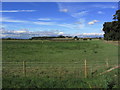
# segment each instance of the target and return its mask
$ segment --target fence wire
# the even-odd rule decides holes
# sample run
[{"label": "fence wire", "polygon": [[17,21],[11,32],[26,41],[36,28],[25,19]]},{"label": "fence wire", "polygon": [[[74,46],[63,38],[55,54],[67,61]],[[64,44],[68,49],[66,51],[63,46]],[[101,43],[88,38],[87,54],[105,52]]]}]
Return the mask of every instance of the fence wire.
[{"label": "fence wire", "polygon": [[59,76],[65,77],[71,75],[73,75],[73,77],[86,77],[86,75],[89,76],[97,74],[106,70],[117,65],[118,64],[112,64],[108,62],[109,63],[103,62],[99,63],[101,64],[94,63],[90,64],[91,63],[86,62],[86,65],[85,62],[71,62],[73,63],[67,62],[58,62],[60,63],[56,62],[28,62],[22,61],[24,62],[2,62],[2,67],[3,75],[5,76],[9,75],[14,76],[18,75],[19,76],[37,76],[44,77],[42,76],[57,77],[61,77]]}]

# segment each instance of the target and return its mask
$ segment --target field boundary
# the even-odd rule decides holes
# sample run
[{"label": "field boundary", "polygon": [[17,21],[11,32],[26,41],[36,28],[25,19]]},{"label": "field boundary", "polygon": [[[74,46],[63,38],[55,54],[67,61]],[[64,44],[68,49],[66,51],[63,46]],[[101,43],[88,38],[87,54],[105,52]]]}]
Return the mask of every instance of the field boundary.
[{"label": "field boundary", "polygon": [[[86,61],[88,60],[84,60],[81,64],[81,62],[73,62],[75,63],[67,62],[62,63],[54,62],[29,62],[25,61],[19,62],[2,62],[3,65],[3,69],[8,69],[9,67],[9,65],[13,67],[13,69],[15,68],[12,66],[16,65],[15,66],[19,64],[20,64],[20,67],[19,67],[22,71],[24,76],[28,75],[27,74],[27,70],[31,68],[34,69],[32,68],[36,68],[40,70],[45,69],[53,69],[58,68],[58,69],[62,68],[69,69],[67,68],[71,69],[69,68],[74,69],[79,69],[81,70],[82,69],[83,74],[84,72],[84,78],[87,78],[90,72],[92,74],[96,74],[96,72],[100,70],[102,66],[102,69],[103,67],[107,69],[103,69],[105,71],[100,71],[98,75],[100,75],[104,74],[108,72],[110,72],[115,69],[113,68],[115,67],[120,68],[120,65],[115,65],[117,64],[110,65],[107,59],[104,63],[100,64],[102,65],[95,64],[91,64]],[[67,67],[68,63],[70,65],[81,65],[76,67],[70,66],[72,67],[68,66]],[[65,64],[67,65],[65,66],[54,66],[54,64],[62,65]],[[40,66],[41,65],[51,65],[47,67],[43,66]],[[38,66],[36,66],[37,64]],[[12,70],[11,68],[10,70]],[[31,66],[32,65],[34,66]],[[110,68],[110,71],[109,70]]]}]

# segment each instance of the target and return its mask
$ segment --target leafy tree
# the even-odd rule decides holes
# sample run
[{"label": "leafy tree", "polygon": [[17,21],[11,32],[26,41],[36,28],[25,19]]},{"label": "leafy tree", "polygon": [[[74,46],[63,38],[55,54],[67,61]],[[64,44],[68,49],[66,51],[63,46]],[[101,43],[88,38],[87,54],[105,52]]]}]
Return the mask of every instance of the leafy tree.
[{"label": "leafy tree", "polygon": [[119,21],[105,22],[103,25],[103,30],[105,34],[104,35],[104,39],[107,40],[120,40],[120,10],[117,10],[115,14],[114,16],[113,14],[114,18],[112,19],[117,20]]},{"label": "leafy tree", "polygon": [[59,38],[65,38],[65,36],[61,35],[59,36],[57,37]]},{"label": "leafy tree", "polygon": [[76,35],[74,38],[75,40],[79,40],[79,39]]},{"label": "leafy tree", "polygon": [[77,39],[79,37],[75,36],[74,39]]}]

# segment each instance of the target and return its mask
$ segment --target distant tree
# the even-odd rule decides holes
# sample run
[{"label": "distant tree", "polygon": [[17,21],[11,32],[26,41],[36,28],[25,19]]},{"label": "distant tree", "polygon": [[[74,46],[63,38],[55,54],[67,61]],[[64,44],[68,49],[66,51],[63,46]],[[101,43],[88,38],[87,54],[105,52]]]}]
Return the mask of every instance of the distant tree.
[{"label": "distant tree", "polygon": [[92,40],[92,38],[88,39],[91,40]]},{"label": "distant tree", "polygon": [[72,38],[72,36],[65,36],[68,38]]},{"label": "distant tree", "polygon": [[8,40],[12,40],[12,38],[5,38]]},{"label": "distant tree", "polygon": [[120,10],[117,10],[115,14],[114,16],[113,14],[114,18],[112,19],[117,20],[119,21],[105,22],[103,25],[103,30],[105,34],[104,35],[104,39],[107,40],[120,40]]},{"label": "distant tree", "polygon": [[83,38],[83,40],[87,40],[87,38]]},{"label": "distant tree", "polygon": [[102,39],[100,36],[99,39]]},{"label": "distant tree", "polygon": [[65,38],[65,36],[61,35],[59,36],[57,37],[59,38]]},{"label": "distant tree", "polygon": [[76,35],[74,38],[78,38]]},{"label": "distant tree", "polygon": [[79,40],[79,39],[76,35],[74,38],[75,40]]}]

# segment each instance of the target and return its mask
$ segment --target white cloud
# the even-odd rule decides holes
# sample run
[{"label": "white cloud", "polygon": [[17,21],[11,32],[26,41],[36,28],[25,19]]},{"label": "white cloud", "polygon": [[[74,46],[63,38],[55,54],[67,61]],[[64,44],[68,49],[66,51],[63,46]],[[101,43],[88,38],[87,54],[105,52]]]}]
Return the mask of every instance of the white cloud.
[{"label": "white cloud", "polygon": [[85,27],[85,23],[84,25],[85,21],[85,19],[84,18],[81,18],[77,19],[77,22],[71,23],[67,23],[55,24],[59,26],[64,27],[71,29],[79,30]]},{"label": "white cloud", "polygon": [[67,28],[72,29],[80,29],[84,27],[84,24],[79,24],[69,23],[71,24],[66,23],[62,23],[50,22],[33,22],[34,24],[43,25],[53,25]]},{"label": "white cloud", "polygon": [[[1,19],[0,17],[0,22],[6,22],[19,23],[27,23],[31,24],[44,25],[52,25],[64,27],[72,29],[76,29],[75,28],[79,29],[83,27],[83,24],[76,24],[72,23],[74,24],[60,23],[52,22],[38,21],[35,22],[31,21],[17,20],[9,18],[10,17],[2,17]],[[38,18],[41,20],[50,20],[50,18]]]},{"label": "white cloud", "polygon": [[[30,21],[20,20],[12,19],[8,17],[2,17],[1,19],[0,17],[0,22],[6,22],[19,23],[29,23],[41,25],[55,25],[55,23],[53,22],[43,22],[37,21],[39,22],[35,21],[37,22]],[[49,20],[47,18],[45,19],[46,18],[41,18],[41,20]]]},{"label": "white cloud", "polygon": [[37,10],[1,10],[0,12],[6,12],[10,13],[19,12],[35,12]]},{"label": "white cloud", "polygon": [[0,22],[6,22],[19,23],[28,23],[42,25],[55,25],[57,23],[53,22],[43,22],[47,20],[51,20],[48,18],[39,18],[39,20],[45,20],[43,21],[36,21],[37,22],[30,21],[20,20],[12,19],[8,17],[2,17],[1,19],[0,17]]},{"label": "white cloud", "polygon": [[24,30],[20,30],[18,31],[14,31],[14,33],[24,33],[28,32]]},{"label": "white cloud", "polygon": [[45,31],[47,30],[41,31],[30,31],[26,29],[14,30],[7,30],[4,28],[2,28],[2,32],[0,36],[1,37],[5,38],[9,37],[14,38],[28,38],[42,36],[50,36],[65,35],[76,36],[76,35],[81,37],[94,36],[101,36],[105,33],[104,32],[100,33],[84,33],[78,34],[80,33],[72,34],[64,34],[64,32],[57,30],[49,30]]},{"label": "white cloud", "polygon": [[84,28],[85,25],[84,24],[80,24],[76,23],[78,24],[74,23],[68,24],[66,23],[62,23],[64,24],[56,24],[59,26],[67,28],[76,30],[80,30],[80,29]]},{"label": "white cloud", "polygon": [[10,33],[20,34],[21,33],[26,33],[30,32],[26,29],[14,30],[8,30],[4,28],[0,28],[1,29],[3,34],[7,33],[11,34]]},{"label": "white cloud", "polygon": [[93,20],[94,23],[99,22],[98,20]]},{"label": "white cloud", "polygon": [[89,11],[80,11],[82,12],[74,13],[71,15],[74,17],[78,17],[83,16],[89,13],[87,12]]},{"label": "white cloud", "polygon": [[59,32],[58,35],[63,35],[65,33],[63,32]]},{"label": "white cloud", "polygon": [[13,22],[18,23],[16,22],[22,23],[27,22],[29,21],[19,20],[12,19],[8,17],[3,17],[1,18],[0,16],[0,22]]},{"label": "white cloud", "polygon": [[95,23],[92,21],[87,23],[91,25]]},{"label": "white cloud", "polygon": [[57,20],[63,20],[60,18],[39,18],[36,20],[43,21],[54,21],[52,20],[57,21],[55,20],[59,21]]},{"label": "white cloud", "polygon": [[[100,8],[105,9],[106,8],[113,9],[117,9],[117,4],[105,4],[99,3],[95,4],[97,3],[92,3],[88,5],[89,4],[78,5],[80,4],[74,3],[69,3],[65,2],[67,3],[61,2],[57,3],[58,5],[59,11],[62,10],[64,11],[69,15],[75,18],[80,18],[88,14],[90,13],[88,12],[92,12],[96,9],[94,8]],[[100,11],[96,12],[99,14],[104,14],[104,12]]]},{"label": "white cloud", "polygon": [[80,34],[83,35],[103,35],[105,33],[82,33],[84,34]]},{"label": "white cloud", "polygon": [[87,23],[90,25],[92,25],[96,23],[96,22],[100,22],[98,20],[94,20]]},{"label": "white cloud", "polygon": [[0,31],[2,31],[1,35],[0,36],[4,38],[10,37],[13,38],[28,38],[42,36],[52,36],[63,35],[64,33],[65,32],[61,32],[58,30],[51,30],[47,31],[49,30],[39,31],[30,31],[26,29],[14,30],[8,30],[4,28],[1,28]]},{"label": "white cloud", "polygon": [[[80,9],[81,8],[77,6],[77,5],[69,3],[57,3],[59,8],[59,11],[62,12],[68,13],[69,15],[76,18],[77,17],[79,17],[87,14],[89,12],[87,11],[83,11]],[[81,11],[80,12],[80,10],[81,10]]]},{"label": "white cloud", "polygon": [[101,11],[96,12],[99,14],[105,14]]},{"label": "white cloud", "polygon": [[59,11],[63,10],[65,12],[69,15],[75,18],[81,18],[81,16],[83,16],[87,14],[88,14],[90,8],[85,8],[88,6],[83,6],[76,3],[69,3],[65,2],[67,3],[61,2],[56,4],[58,4]]},{"label": "white cloud", "polygon": [[55,25],[55,23],[53,22],[33,22],[34,24],[43,25]]},{"label": "white cloud", "polygon": [[69,24],[62,24],[59,26],[63,26],[67,28],[75,29],[79,30],[83,28],[84,28],[85,24],[85,18],[82,17],[86,15],[90,12],[86,10],[88,9],[84,10],[86,9],[83,9],[83,7],[79,6],[79,4],[74,3],[76,4],[72,3],[57,3],[59,8],[59,10],[63,10],[66,9],[65,12],[69,15],[71,16],[76,20],[75,23],[71,24],[73,23]]},{"label": "white cloud", "polygon": [[68,12],[68,8],[62,5],[62,3],[58,3],[57,2],[58,6],[60,12],[66,12],[64,13]]},{"label": "white cloud", "polygon": [[80,33],[82,34],[77,33],[72,36],[86,37],[98,37],[96,36],[100,37],[104,35],[104,33]]},{"label": "white cloud", "polygon": [[60,9],[60,12],[66,12],[64,13],[68,12],[68,9]]}]

